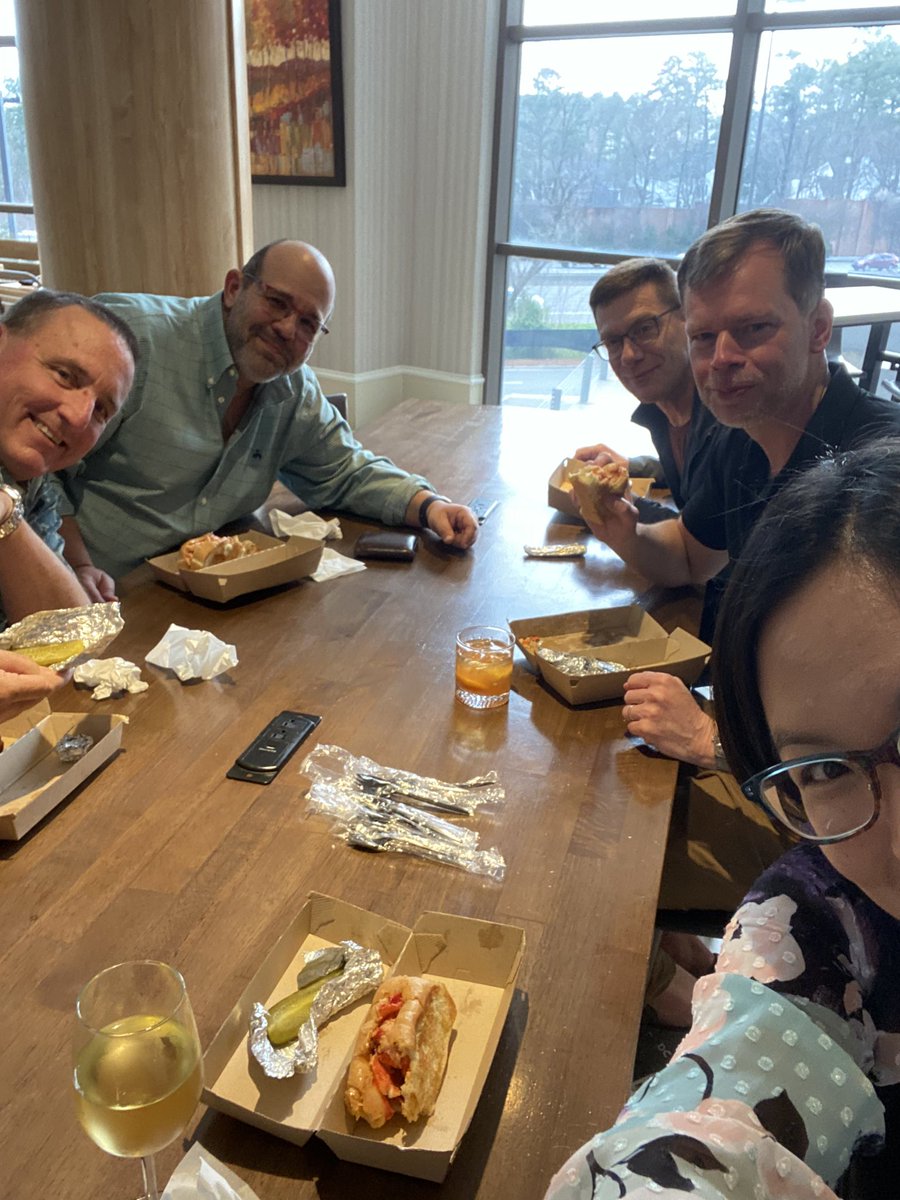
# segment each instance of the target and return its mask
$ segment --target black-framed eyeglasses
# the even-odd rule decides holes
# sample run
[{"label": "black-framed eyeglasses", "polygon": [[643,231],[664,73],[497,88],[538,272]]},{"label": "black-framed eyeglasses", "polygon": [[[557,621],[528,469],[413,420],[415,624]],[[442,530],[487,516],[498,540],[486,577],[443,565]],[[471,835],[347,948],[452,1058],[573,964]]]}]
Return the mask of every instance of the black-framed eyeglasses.
[{"label": "black-framed eyeglasses", "polygon": [[615,335],[602,339],[592,346],[592,350],[602,359],[615,362],[622,356],[626,339],[636,347],[649,345],[656,341],[660,335],[662,318],[679,309],[680,305],[676,304],[658,314],[642,318],[621,335]]},{"label": "black-framed eyeglasses", "polygon": [[804,840],[822,844],[839,842],[858,835],[872,826],[879,816],[882,793],[877,767],[886,764],[900,767],[900,727],[879,746],[870,750],[838,752],[805,756],[777,764],[753,776],[741,786],[748,799],[760,804],[777,820]]},{"label": "black-framed eyeglasses", "polygon": [[313,317],[298,310],[289,296],[267,284],[257,276],[244,272],[243,277],[252,283],[265,304],[273,321],[282,321],[293,315],[296,319],[297,328],[305,340],[311,343],[317,340],[319,336],[326,335],[330,332],[327,326]]}]

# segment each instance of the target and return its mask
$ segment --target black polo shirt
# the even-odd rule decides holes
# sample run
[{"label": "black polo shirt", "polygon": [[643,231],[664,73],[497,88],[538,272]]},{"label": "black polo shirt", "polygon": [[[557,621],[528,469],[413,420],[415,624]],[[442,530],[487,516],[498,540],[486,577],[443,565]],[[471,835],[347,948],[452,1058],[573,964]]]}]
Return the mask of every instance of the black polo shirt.
[{"label": "black polo shirt", "polygon": [[668,487],[678,508],[682,509],[703,478],[706,468],[705,461],[713,433],[721,428],[709,409],[703,405],[696,390],[693,399],[689,433],[685,447],[683,470],[679,471],[672,448],[671,439],[671,425],[666,415],[654,404],[641,404],[631,417],[631,422],[648,430],[659,458],[664,477],[660,482]]},{"label": "black polo shirt", "polygon": [[739,557],[753,525],[768,501],[798,472],[831,453],[852,448],[884,436],[900,436],[900,403],[863,393],[850,378],[843,366],[829,363],[830,383],[784,468],[771,478],[769,462],[762,448],[741,429],[725,429],[713,439],[701,479],[687,501],[682,514],[685,527],[701,544],[711,549],[726,550],[732,562]]}]

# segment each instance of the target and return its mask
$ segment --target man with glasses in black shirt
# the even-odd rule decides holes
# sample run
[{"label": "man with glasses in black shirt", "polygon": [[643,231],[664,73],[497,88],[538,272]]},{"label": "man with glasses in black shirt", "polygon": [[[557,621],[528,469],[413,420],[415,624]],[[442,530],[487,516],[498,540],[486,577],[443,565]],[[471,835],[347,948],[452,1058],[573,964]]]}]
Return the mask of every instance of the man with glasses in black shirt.
[{"label": "man with glasses in black shirt", "polygon": [[[832,308],[824,298],[824,243],[820,230],[795,215],[778,210],[757,210],[732,217],[700,237],[686,253],[678,272],[691,364],[702,401],[726,429],[713,440],[701,481],[678,519],[653,525],[639,523],[636,508],[622,499],[609,499],[602,522],[591,524],[592,531],[631,565],[655,583],[671,586],[705,583],[738,558],[752,526],[768,501],[789,479],[825,455],[900,432],[900,405],[862,393],[842,367],[826,362],[825,351],[832,328]],[[628,730],[668,754],[707,768],[721,763],[715,725],[676,679],[657,675],[648,686],[629,689],[623,713]]]},{"label": "man with glasses in black shirt", "polygon": [[[676,507],[681,510],[702,476],[705,455],[717,422],[700,400],[692,374],[675,271],[661,259],[635,258],[615,265],[598,280],[590,294],[590,304],[600,337],[593,349],[602,360],[608,361],[618,380],[640,403],[630,419],[650,433],[661,467],[659,482],[669,488]],[[614,461],[629,465],[630,474],[637,474],[636,466],[604,443],[577,449],[575,457],[583,461],[602,463]],[[641,521],[647,522],[675,517],[673,509],[642,498],[636,502]]]}]

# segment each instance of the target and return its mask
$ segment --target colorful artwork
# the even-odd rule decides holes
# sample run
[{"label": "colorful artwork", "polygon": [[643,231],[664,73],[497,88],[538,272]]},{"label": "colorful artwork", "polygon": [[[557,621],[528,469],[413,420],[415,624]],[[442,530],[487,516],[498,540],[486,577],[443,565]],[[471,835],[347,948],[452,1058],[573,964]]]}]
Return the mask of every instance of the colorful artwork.
[{"label": "colorful artwork", "polygon": [[247,0],[246,13],[251,152],[251,173],[255,183],[294,183],[345,186],[345,174],[340,28],[340,0]]}]

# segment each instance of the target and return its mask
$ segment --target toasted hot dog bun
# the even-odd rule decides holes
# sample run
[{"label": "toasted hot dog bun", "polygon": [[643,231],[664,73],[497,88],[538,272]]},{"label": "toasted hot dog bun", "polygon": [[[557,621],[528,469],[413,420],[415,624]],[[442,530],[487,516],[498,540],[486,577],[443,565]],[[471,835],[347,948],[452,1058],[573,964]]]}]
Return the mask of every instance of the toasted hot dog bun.
[{"label": "toasted hot dog bun", "polygon": [[454,1001],[443,984],[418,977],[397,976],[385,981],[376,992],[368,1015],[359,1032],[354,1055],[349,1068],[344,1097],[347,1110],[353,1117],[365,1119],[372,1128],[380,1128],[398,1112],[410,1123],[433,1113],[443,1079],[456,1012]]},{"label": "toasted hot dog bun", "polygon": [[571,462],[567,468],[575,497],[583,514],[590,520],[602,520],[602,507],[609,497],[622,497],[631,485],[627,465],[614,462],[601,465],[593,464],[584,464]]},{"label": "toasted hot dog bun", "polygon": [[256,552],[260,548],[252,541],[235,536],[218,536],[211,532],[187,541],[181,546],[177,567],[185,569],[194,570],[243,557]]}]

